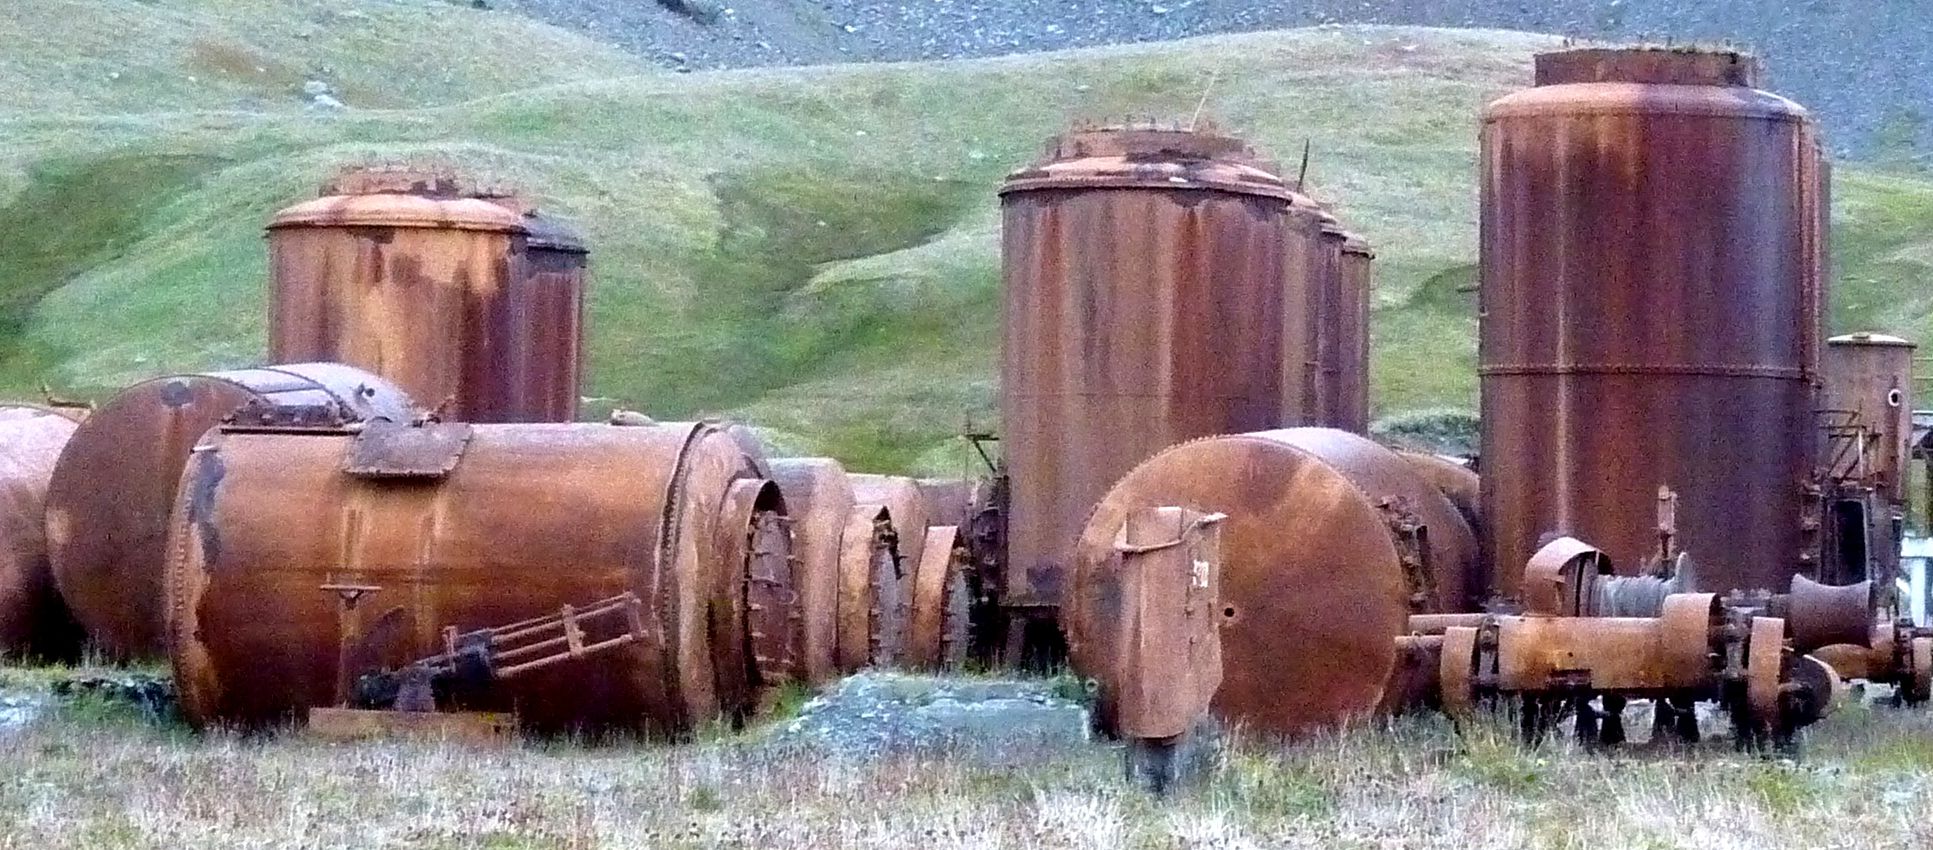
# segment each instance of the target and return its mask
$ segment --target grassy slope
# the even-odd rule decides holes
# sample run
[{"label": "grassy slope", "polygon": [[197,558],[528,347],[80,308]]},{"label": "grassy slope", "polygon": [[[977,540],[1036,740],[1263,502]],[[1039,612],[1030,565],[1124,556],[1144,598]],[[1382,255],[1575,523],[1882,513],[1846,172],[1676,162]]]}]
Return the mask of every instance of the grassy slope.
[{"label": "grassy slope", "polygon": [[[363,159],[434,157],[526,186],[581,223],[596,247],[589,394],[670,416],[731,412],[782,432],[788,449],[829,452],[870,468],[958,468],[960,453],[944,439],[967,419],[991,423],[997,335],[996,184],[1071,119],[1190,114],[1213,77],[1210,113],[1285,160],[1313,141],[1312,183],[1380,247],[1375,377],[1379,412],[1474,403],[1474,323],[1467,294],[1474,243],[1474,114],[1486,99],[1524,83],[1529,54],[1554,40],[1511,33],[1353,28],[1310,30],[971,62],[741,71],[685,76],[654,73],[604,47],[509,16],[426,0],[186,0],[164,5],[28,0],[0,12],[0,68],[21,79],[0,101],[0,317],[0,390],[26,391],[44,379],[61,388],[93,392],[158,372],[252,363],[262,347],[264,254],[258,228],[273,208],[306,195],[336,164]],[[1933,185],[1919,178],[1839,168],[1840,322],[1929,337],[1928,297],[1912,287],[1933,265]],[[296,92],[311,75],[329,80],[354,109],[346,114],[305,114]]]}]

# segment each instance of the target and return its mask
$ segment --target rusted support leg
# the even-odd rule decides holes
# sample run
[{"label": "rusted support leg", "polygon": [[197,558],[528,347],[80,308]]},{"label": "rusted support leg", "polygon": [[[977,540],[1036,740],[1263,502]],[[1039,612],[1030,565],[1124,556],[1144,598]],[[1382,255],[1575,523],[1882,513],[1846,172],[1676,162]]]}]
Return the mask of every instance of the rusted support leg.
[{"label": "rusted support leg", "polygon": [[1623,715],[1627,702],[1626,697],[1607,694],[1601,698],[1603,707],[1598,738],[1599,743],[1604,746],[1620,746],[1626,742],[1626,733],[1623,720]]}]

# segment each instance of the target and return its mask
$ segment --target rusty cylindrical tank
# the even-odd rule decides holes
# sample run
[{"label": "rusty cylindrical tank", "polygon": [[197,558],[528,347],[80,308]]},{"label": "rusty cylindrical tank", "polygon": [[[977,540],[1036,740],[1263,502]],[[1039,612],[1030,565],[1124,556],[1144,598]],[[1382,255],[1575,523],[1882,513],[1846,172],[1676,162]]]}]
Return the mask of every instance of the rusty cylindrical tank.
[{"label": "rusty cylindrical tank", "polygon": [[1857,333],[1833,337],[1827,341],[1822,362],[1821,410],[1827,426],[1851,420],[1846,425],[1862,429],[1869,434],[1867,446],[1850,445],[1851,462],[1866,474],[1861,477],[1893,506],[1904,506],[1906,473],[1910,459],[1908,446],[1912,429],[1912,364],[1916,346],[1908,340],[1883,334]]},{"label": "rusty cylindrical tank", "polygon": [[[1080,538],[1063,615],[1073,665],[1080,671],[1115,670],[1122,623],[1116,535],[1130,513],[1151,507],[1177,507],[1228,515],[1221,525],[1221,636],[1225,673],[1214,706],[1219,713],[1264,733],[1293,735],[1333,727],[1376,710],[1395,666],[1396,640],[1413,611],[1458,610],[1465,599],[1461,580],[1475,554],[1474,535],[1450,503],[1395,453],[1362,437],[1333,429],[1299,428],[1194,440],[1169,449],[1138,466],[1111,489],[1095,510]],[[1110,723],[1111,696],[1102,688],[1100,716]]]},{"label": "rusty cylindrical tank", "polygon": [[1357,234],[1347,233],[1339,251],[1338,301],[1335,317],[1336,326],[1335,409],[1330,426],[1358,433],[1367,433],[1370,419],[1370,322],[1372,299],[1374,253],[1366,239]]},{"label": "rusty cylindrical tank", "polygon": [[836,660],[840,563],[845,529],[856,505],[845,467],[829,458],[790,458],[771,461],[771,474],[784,494],[792,522],[793,550],[798,557],[797,584],[801,622],[802,677],[808,684],[817,685],[838,677]]},{"label": "rusty cylindrical tank", "polygon": [[[527,726],[538,730],[625,729],[677,734],[722,713],[740,712],[762,683],[757,665],[720,666],[723,612],[716,591],[732,575],[748,592],[768,579],[745,548],[742,562],[722,563],[727,551],[709,541],[746,540],[779,559],[790,558],[784,535],[766,535],[779,509],[735,440],[711,424],[634,426],[551,424],[491,425],[434,424],[420,427],[370,427],[357,434],[252,433],[225,429],[191,460],[172,525],[168,585],[171,653],[185,715],[194,723],[266,724],[335,700],[340,632],[337,597],[320,586],[341,583],[381,587],[362,602],[370,636],[346,654],[368,666],[391,666],[442,651],[440,628],[488,628],[631,592],[645,601],[646,639],[617,651],[502,682],[479,708],[516,711]],[[747,624],[745,658],[768,654]],[[791,588],[771,588],[767,604],[789,596]],[[770,608],[747,616],[791,615]]]},{"label": "rusty cylindrical tank", "polygon": [[1085,515],[1113,482],[1137,463],[1169,445],[1195,437],[1276,427],[1289,407],[1285,366],[1295,350],[1285,309],[1286,217],[1292,194],[1277,176],[1256,166],[1254,153],[1236,139],[1202,132],[1115,129],[1071,132],[1053,140],[1045,160],[1010,175],[1002,187],[1004,308],[1002,370],[1003,455],[1012,484],[1008,537],[1007,597],[1017,605],[1052,605],[1061,595],[1061,574]]},{"label": "rusty cylindrical tank", "polygon": [[73,655],[80,645],[79,631],[56,592],[44,534],[44,505],[55,464],[61,450],[76,429],[76,416],[67,411],[10,402],[0,404],[0,656],[17,655],[57,657]]},{"label": "rusty cylindrical tank", "polygon": [[157,378],[126,388],[88,416],[62,450],[48,490],[45,525],[54,578],[63,598],[98,649],[115,658],[156,657],[163,651],[162,573],[167,522],[182,469],[198,439],[233,414],[257,423],[295,427],[332,426],[372,419],[407,422],[414,414],[411,400],[389,382],[368,373],[338,364],[307,363]]},{"label": "rusty cylindrical tank", "polygon": [[1345,402],[1342,396],[1347,380],[1343,374],[1346,358],[1344,347],[1349,325],[1344,250],[1350,236],[1333,214],[1322,218],[1320,256],[1322,264],[1315,286],[1316,293],[1313,299],[1318,318],[1314,330],[1317,358],[1311,368],[1315,378],[1315,411],[1306,424],[1319,426],[1344,428]]},{"label": "rusty cylindrical tank", "polygon": [[337,360],[382,374],[448,419],[475,422],[573,421],[579,404],[586,250],[578,236],[521,200],[497,195],[479,197],[453,176],[406,170],[349,171],[323,187],[323,196],[279,211],[269,226],[272,298],[270,356],[278,360]]},{"label": "rusty cylindrical tank", "polygon": [[1537,57],[1537,86],[1493,102],[1484,112],[1482,138],[1480,375],[1482,392],[1483,530],[1499,596],[1515,596],[1522,567],[1542,537],[1573,535],[1602,547],[1626,575],[1638,569],[1657,548],[1655,495],[1662,484],[1679,492],[1678,543],[1696,558],[1708,591],[1778,589],[1813,561],[1801,524],[1804,485],[1812,465],[1811,385],[1816,377],[1822,284],[1815,243],[1821,238],[1817,157],[1808,114],[1793,102],[1755,89],[1757,64],[1737,53],[1638,49],[1565,51]]}]

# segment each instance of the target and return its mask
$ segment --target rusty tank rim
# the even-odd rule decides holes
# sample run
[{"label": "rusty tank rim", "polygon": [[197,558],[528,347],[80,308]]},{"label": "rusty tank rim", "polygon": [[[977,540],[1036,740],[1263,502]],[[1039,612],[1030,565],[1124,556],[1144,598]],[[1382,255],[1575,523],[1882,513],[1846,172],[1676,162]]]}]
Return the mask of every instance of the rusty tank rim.
[{"label": "rusty tank rim", "polygon": [[1839,346],[1863,346],[1917,348],[1918,344],[1910,340],[1888,334],[1871,332],[1857,332],[1830,337],[1825,344]]},{"label": "rusty tank rim", "polygon": [[1378,509],[1346,472],[1312,450],[1288,441],[1295,433],[1326,429],[1294,429],[1199,439],[1174,446],[1145,461],[1116,484],[1093,512],[1078,542],[1063,621],[1075,667],[1103,681],[1100,715],[1111,728],[1112,627],[1106,578],[1116,563],[1111,544],[1116,530],[1131,510],[1163,504],[1223,513],[1222,632],[1225,677],[1214,702],[1216,712],[1267,734],[1292,735],[1333,728],[1372,714],[1380,703],[1396,662],[1395,638],[1404,632],[1409,611],[1397,546]]},{"label": "rusty tank rim", "polygon": [[[210,430],[248,409],[266,417],[284,401],[293,406],[327,403],[346,422],[380,419],[409,423],[415,416],[414,403],[397,386],[371,373],[336,363],[297,363],[235,370],[162,376],[137,383],[116,394],[81,421],[57,460],[47,493],[46,532],[54,580],[63,598],[98,648],[117,659],[159,655],[164,647],[162,584],[169,508],[189,450]],[[191,413],[190,430],[173,434],[183,445],[126,445],[127,431],[136,427],[152,438],[159,409],[177,410],[205,402],[209,408]],[[123,462],[135,456],[153,465],[145,468]],[[126,486],[139,481],[147,490],[137,495]],[[184,462],[179,466],[168,463],[179,450]],[[112,486],[100,478],[105,472],[116,476]]]},{"label": "rusty tank rim", "polygon": [[1314,203],[1292,189],[1245,143],[1236,138],[1209,131],[1116,127],[1077,130],[1052,137],[1042,160],[1009,175],[998,191],[1000,195],[1055,189],[1127,189],[1212,190],[1288,201],[1299,206]]},{"label": "rusty tank rim", "polygon": [[773,460],[770,473],[786,499],[793,523],[794,547],[799,562],[793,567],[799,596],[801,672],[807,684],[817,685],[837,677],[838,609],[841,548],[846,524],[855,504],[844,466],[829,458],[793,458]]},{"label": "rusty tank rim", "polygon": [[893,541],[893,525],[889,509],[881,504],[858,503],[848,513],[842,533],[838,575],[836,665],[841,672],[852,673],[874,664],[881,652],[880,637],[884,629],[881,616],[892,612],[879,610],[878,600],[882,589],[875,585],[886,564],[900,561],[901,555]]},{"label": "rusty tank rim", "polygon": [[1371,259],[1376,256],[1370,244],[1363,236],[1352,231],[1344,231],[1344,239],[1341,249],[1344,254],[1356,255]]}]

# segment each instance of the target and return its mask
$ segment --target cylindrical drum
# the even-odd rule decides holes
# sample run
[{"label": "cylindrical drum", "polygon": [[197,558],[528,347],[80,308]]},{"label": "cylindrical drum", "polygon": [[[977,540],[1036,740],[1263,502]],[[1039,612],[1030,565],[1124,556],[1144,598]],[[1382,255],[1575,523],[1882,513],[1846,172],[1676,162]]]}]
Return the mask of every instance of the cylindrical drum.
[{"label": "cylindrical drum", "polygon": [[1346,358],[1344,349],[1349,305],[1345,291],[1345,265],[1343,250],[1349,236],[1336,218],[1329,216],[1323,219],[1320,233],[1322,266],[1313,301],[1318,317],[1315,333],[1317,361],[1312,368],[1315,379],[1316,411],[1306,425],[1342,428],[1345,415],[1343,397],[1345,379],[1342,373]]},{"label": "cylindrical drum", "polygon": [[[1220,613],[1224,676],[1213,706],[1218,713],[1264,733],[1293,735],[1333,727],[1376,711],[1395,662],[1395,640],[1414,611],[1454,610],[1462,604],[1459,577],[1468,574],[1475,536],[1447,500],[1391,450],[1358,436],[1333,429],[1299,428],[1203,439],[1175,446],[1138,466],[1106,494],[1081,534],[1063,617],[1074,667],[1100,677],[1115,668],[1116,631],[1124,621],[1115,535],[1132,512],[1154,506],[1227,514],[1221,525]],[[1112,693],[1102,680],[1101,716],[1110,721]]]},{"label": "cylindrical drum", "polygon": [[1372,269],[1374,254],[1368,242],[1361,235],[1347,234],[1339,255],[1339,299],[1336,313],[1337,361],[1335,372],[1335,414],[1330,426],[1358,433],[1367,433],[1370,419],[1370,321],[1372,306]]},{"label": "cylindrical drum", "polygon": [[839,671],[836,663],[839,574],[844,532],[856,504],[845,468],[835,460],[824,458],[791,458],[771,461],[771,474],[783,492],[792,522],[793,549],[799,560],[796,574],[800,613],[803,680],[816,686],[837,677]]},{"label": "cylindrical drum", "polygon": [[[747,670],[716,667],[720,639],[745,640],[749,657],[761,654],[745,635],[714,634],[714,624],[729,616],[716,595],[720,573],[739,576],[743,588],[767,579],[754,562],[719,564],[714,540],[741,539],[785,559],[790,552],[762,530],[773,522],[748,458],[730,437],[710,426],[435,425],[372,428],[344,435],[223,432],[190,461],[172,526],[168,584],[171,653],[184,713],[194,723],[276,723],[307,708],[338,703],[340,683],[366,671],[395,668],[444,651],[443,629],[476,630],[511,624],[630,593],[643,600],[640,640],[614,650],[501,680],[468,708],[515,711],[523,724],[538,730],[625,729],[675,734],[744,705],[721,704],[718,694],[748,695]],[[334,587],[374,587],[347,613]]]},{"label": "cylindrical drum", "polygon": [[1828,442],[1824,446],[1825,472],[1834,477],[1850,477],[1875,488],[1893,506],[1904,506],[1912,424],[1912,365],[1916,344],[1895,336],[1863,332],[1829,338],[1822,362],[1821,418]]},{"label": "cylindrical drum", "polygon": [[277,360],[338,360],[385,376],[449,420],[476,422],[572,421],[579,403],[585,250],[572,232],[518,200],[474,192],[452,176],[412,171],[349,171],[324,187],[322,197],[278,211],[269,226],[272,297],[270,351]]},{"label": "cylindrical drum", "polygon": [[0,656],[68,657],[79,649],[80,633],[55,590],[44,533],[44,506],[52,474],[60,451],[76,429],[76,413],[33,405],[0,402]]},{"label": "cylindrical drum", "polygon": [[1537,86],[1493,102],[1484,112],[1482,141],[1480,376],[1482,387],[1483,530],[1499,596],[1515,597],[1524,565],[1542,539],[1568,534],[1603,548],[1625,575],[1638,571],[1659,548],[1656,504],[1661,485],[1679,493],[1676,542],[1697,560],[1704,591],[1776,590],[1817,560],[1801,522],[1813,451],[1811,407],[1820,329],[1819,202],[1817,155],[1806,111],[1786,99],[1754,89],[1757,64],[1741,54],[1676,49],[1572,50],[1537,57]]},{"label": "cylindrical drum", "polygon": [[1195,437],[1276,427],[1287,407],[1283,370],[1293,351],[1285,308],[1289,189],[1239,140],[1197,131],[1117,130],[1075,131],[1055,139],[1044,161],[1012,174],[1002,187],[1004,308],[1002,377],[1003,455],[1012,484],[1008,536],[1007,596],[1015,604],[1053,604],[1059,600],[1061,572],[1088,512],[1116,478],[1164,447]]},{"label": "cylindrical drum", "polygon": [[181,473],[191,450],[207,431],[232,417],[260,427],[294,428],[333,427],[374,418],[406,423],[415,415],[411,400],[389,382],[360,370],[331,363],[303,363],[260,368],[156,378],[125,389],[91,414],[61,452],[47,496],[46,531],[54,575],[61,594],[98,649],[114,658],[158,657],[163,651],[161,575],[168,517]]}]

